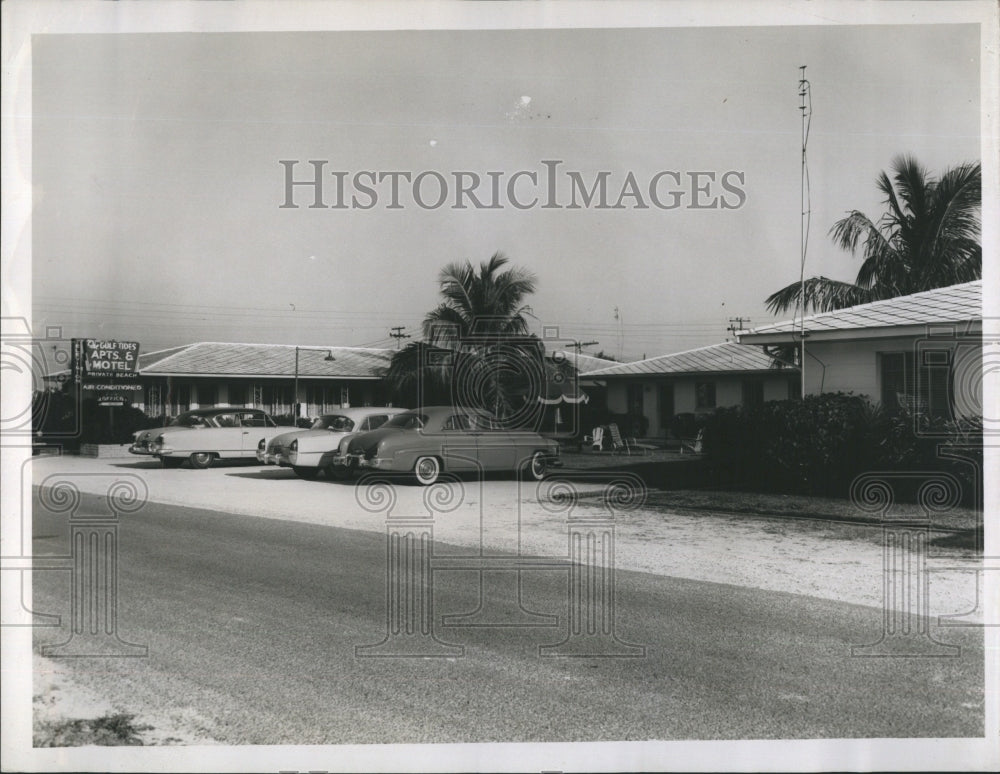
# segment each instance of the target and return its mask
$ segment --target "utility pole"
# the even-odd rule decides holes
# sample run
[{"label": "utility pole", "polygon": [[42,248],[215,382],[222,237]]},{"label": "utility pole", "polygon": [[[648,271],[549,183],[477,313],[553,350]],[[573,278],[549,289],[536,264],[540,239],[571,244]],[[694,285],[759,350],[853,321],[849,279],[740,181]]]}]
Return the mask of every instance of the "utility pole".
[{"label": "utility pole", "polygon": [[806,333],[804,329],[804,320],[806,313],[806,289],[804,276],[811,216],[811,203],[807,154],[807,146],[811,121],[811,86],[806,77],[806,66],[800,66],[799,93],[800,99],[801,127],[800,218],[800,249],[801,253],[800,270],[800,295],[801,313],[799,330],[800,338],[800,372],[801,380],[800,397],[804,399],[806,391],[805,357],[806,353]]},{"label": "utility pole", "polygon": [[748,327],[743,324],[746,323],[748,324],[752,321],[748,318],[737,317],[737,318],[729,318],[730,325],[727,329],[727,331],[734,334],[734,336],[740,331],[744,330]]},{"label": "utility pole", "polygon": [[400,347],[400,340],[406,338],[411,338],[411,335],[402,333],[405,327],[406,326],[395,326],[391,328],[390,337],[396,339],[397,349],[398,351]]},{"label": "utility pole", "polygon": [[576,342],[572,345],[575,347],[577,355],[580,355],[582,347],[600,344],[600,342],[595,340],[595,341],[580,342]]}]

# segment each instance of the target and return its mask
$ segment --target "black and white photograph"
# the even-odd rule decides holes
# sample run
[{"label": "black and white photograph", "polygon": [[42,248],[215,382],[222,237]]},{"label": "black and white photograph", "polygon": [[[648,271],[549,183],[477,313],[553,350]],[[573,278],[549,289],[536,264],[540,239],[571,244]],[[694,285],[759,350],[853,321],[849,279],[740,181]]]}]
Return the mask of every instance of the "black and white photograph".
[{"label": "black and white photograph", "polygon": [[988,771],[1000,768],[1000,528],[1000,298],[998,277],[1000,9],[995,2],[686,2],[263,2],[9,0],[3,4],[1,514],[3,771]]}]

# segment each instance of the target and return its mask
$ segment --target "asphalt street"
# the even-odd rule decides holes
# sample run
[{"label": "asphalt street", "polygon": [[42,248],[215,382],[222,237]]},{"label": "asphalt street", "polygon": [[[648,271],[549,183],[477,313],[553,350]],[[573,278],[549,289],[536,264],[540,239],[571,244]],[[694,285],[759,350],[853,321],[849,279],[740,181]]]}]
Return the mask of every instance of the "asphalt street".
[{"label": "asphalt street", "polygon": [[[972,736],[983,735],[983,650],[980,629],[935,630],[937,639],[960,646],[959,656],[947,658],[857,658],[850,648],[880,639],[881,610],[808,596],[618,570],[615,621],[619,640],[645,648],[641,658],[542,657],[538,646],[562,642],[568,636],[568,565],[522,572],[522,605],[556,626],[446,627],[442,618],[475,611],[480,603],[480,577],[474,570],[441,568],[433,573],[434,632],[440,641],[464,648],[441,658],[364,658],[354,648],[385,639],[387,550],[385,534],[149,503],[123,521],[118,530],[118,632],[123,640],[148,646],[148,657],[57,659],[77,680],[122,706],[148,715],[185,716],[204,737],[231,744],[280,744]],[[35,572],[33,609],[63,615],[62,627],[35,629],[38,646],[67,640],[71,593],[69,571]],[[65,555],[71,549],[66,515],[51,514],[35,498],[33,531],[35,555]],[[519,616],[516,574],[487,575],[487,601],[501,621]],[[101,498],[84,494],[78,514],[107,512]],[[434,556],[468,554],[469,550],[436,543]]]}]

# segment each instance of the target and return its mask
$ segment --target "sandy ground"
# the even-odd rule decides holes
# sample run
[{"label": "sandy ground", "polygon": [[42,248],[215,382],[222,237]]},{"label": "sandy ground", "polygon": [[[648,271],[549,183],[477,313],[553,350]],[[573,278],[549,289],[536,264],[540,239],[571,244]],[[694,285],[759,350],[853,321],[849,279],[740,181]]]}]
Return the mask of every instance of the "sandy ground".
[{"label": "sandy ground", "polygon": [[[46,728],[49,724],[57,726],[65,721],[81,719],[93,719],[135,710],[113,704],[79,684],[72,672],[59,662],[34,654],[33,659],[33,705],[35,733],[49,734]],[[136,713],[132,722],[137,728],[147,726],[138,734],[144,745],[154,746],[175,745],[216,744],[205,731],[197,713],[192,710],[187,712],[175,712],[150,714]]]},{"label": "sandy ground", "polygon": [[[141,500],[232,513],[384,533],[387,519],[429,518],[441,553],[495,552],[567,557],[569,520],[586,519],[614,525],[618,568],[761,589],[787,591],[869,606],[882,606],[883,556],[881,528],[827,521],[705,511],[681,511],[626,502],[610,507],[602,503],[608,475],[580,472],[567,500],[567,488],[556,481],[521,483],[508,479],[450,483],[424,489],[404,482],[368,486],[322,480],[302,482],[290,470],[241,464],[220,466],[204,471],[183,469],[165,470],[155,461],[137,457],[99,460],[74,457],[36,457],[25,465],[21,484],[28,505],[32,484],[50,488],[63,480],[92,495],[133,490]],[[929,611],[933,616],[964,615],[965,620],[980,621],[976,568],[982,560],[971,551],[931,547],[928,557]],[[112,706],[74,681],[71,671],[57,661],[34,656],[34,728],[48,721],[99,717],[125,709]],[[153,717],[136,714],[134,724],[153,726],[140,735],[145,745],[211,743],[201,720],[192,712]],[[128,519],[141,517],[141,505],[121,515],[121,530],[128,530]]]},{"label": "sandy ground", "polygon": [[[436,541],[479,551],[559,556],[568,555],[568,518],[612,519],[616,534],[616,561],[619,568],[691,579],[797,593],[870,606],[883,606],[883,563],[882,530],[878,526],[707,511],[670,512],[664,509],[623,504],[611,510],[601,504],[608,475],[581,471],[570,500],[558,498],[566,489],[555,481],[521,483],[505,478],[480,482],[469,480],[424,489],[401,481],[385,485],[367,486],[321,480],[299,481],[289,469],[235,464],[206,470],[162,469],[156,461],[139,458],[97,460],[75,457],[37,457],[27,465],[24,484],[52,484],[64,477],[86,492],[103,495],[116,480],[130,481],[150,501],[383,533],[387,518],[431,518]],[[971,551],[934,546],[934,540],[948,534],[931,532],[927,561],[930,616],[963,616],[963,620],[982,621],[982,607],[978,603],[981,558]],[[127,513],[121,528],[127,529]]]}]

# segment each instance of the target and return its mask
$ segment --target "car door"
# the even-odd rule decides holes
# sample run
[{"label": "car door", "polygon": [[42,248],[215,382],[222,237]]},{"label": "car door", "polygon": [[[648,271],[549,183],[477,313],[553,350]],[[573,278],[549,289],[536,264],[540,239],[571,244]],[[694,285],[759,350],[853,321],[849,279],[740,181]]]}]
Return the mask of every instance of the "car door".
[{"label": "car door", "polygon": [[504,471],[512,470],[515,465],[516,450],[509,434],[496,419],[484,414],[477,414],[472,417],[473,432],[477,443],[477,456],[485,470]]},{"label": "car door", "polygon": [[263,438],[268,438],[269,434],[267,430],[268,426],[266,415],[262,412],[244,411],[237,414],[240,429],[239,456],[244,457],[255,457],[259,442]]},{"label": "car door", "polygon": [[[440,452],[445,461],[445,468],[451,470],[471,471],[480,469],[476,439],[473,433],[469,415],[464,413],[457,413],[448,417],[442,425],[441,431],[436,437]],[[436,436],[426,436],[430,440]]]},{"label": "car door", "polygon": [[209,451],[217,453],[221,457],[236,457],[241,455],[242,451],[241,425],[238,410],[214,415],[212,419],[213,427],[191,434],[194,445],[193,451]]}]

